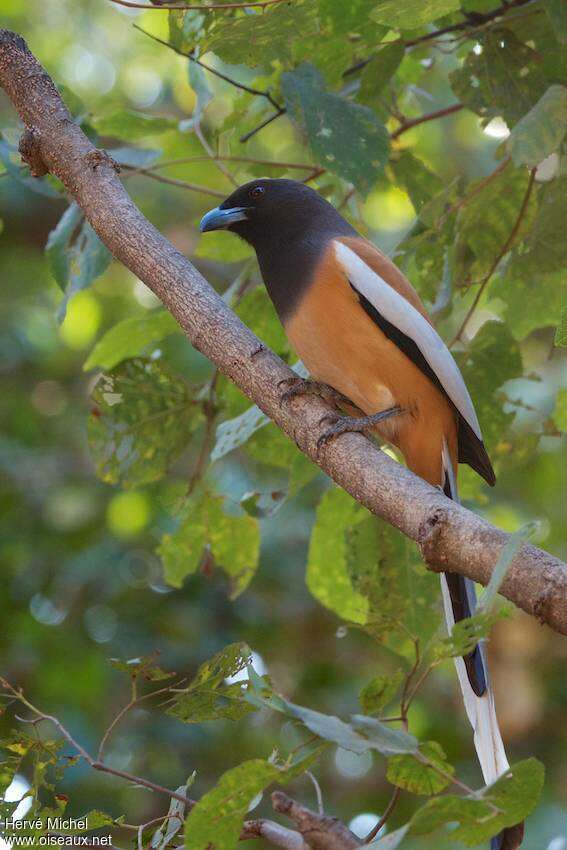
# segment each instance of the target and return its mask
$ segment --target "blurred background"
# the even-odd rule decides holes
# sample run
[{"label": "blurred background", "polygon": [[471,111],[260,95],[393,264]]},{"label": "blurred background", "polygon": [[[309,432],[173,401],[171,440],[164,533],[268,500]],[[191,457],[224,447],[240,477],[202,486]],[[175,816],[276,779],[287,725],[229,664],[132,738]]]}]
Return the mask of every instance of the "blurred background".
[{"label": "blurred background", "polygon": [[[0,174],[0,301],[0,422],[0,673],[23,688],[33,702],[61,719],[91,752],[114,714],[128,699],[128,680],[109,665],[109,657],[127,658],[159,650],[162,665],[189,676],[200,662],[232,641],[245,640],[257,654],[257,667],[270,671],[279,689],[296,702],[339,715],[357,710],[357,691],[379,668],[379,650],[362,632],[339,630],[340,622],[310,596],[304,582],[305,558],[316,505],[325,483],[320,476],[272,517],[262,520],[261,566],[250,587],[235,603],[228,600],[225,583],[218,574],[194,576],[176,591],[166,585],[155,549],[193,458],[184,458],[168,479],[139,489],[121,490],[97,480],[85,439],[93,377],[82,365],[99,336],[121,318],[141,316],[158,304],[151,291],[115,262],[93,286],[71,298],[64,321],[57,320],[62,295],[43,258],[46,239],[66,208],[66,200],[35,193],[23,182]],[[22,0],[0,0],[0,22],[22,33],[55,80],[96,115],[128,108],[182,120],[191,118],[198,100],[188,78],[186,61],[134,30],[132,23],[167,39],[166,13],[127,11],[102,0],[44,0],[40,9]],[[544,803],[529,822],[526,850],[567,849],[567,642],[518,611],[496,628],[490,646],[502,729],[514,761],[535,754],[547,765]],[[565,446],[549,424],[562,368],[550,327],[529,332],[521,342],[525,376],[506,385],[506,396],[517,402],[510,463],[502,462],[496,490],[477,489],[477,509],[504,529],[514,530],[529,519],[541,520],[539,543],[559,557],[567,554],[565,507],[567,472]],[[263,712],[238,722],[187,726],[147,709],[135,711],[115,737],[109,754],[113,765],[175,788],[197,769],[194,796],[199,796],[228,768],[285,742],[291,730]],[[128,189],[147,217],[223,292],[237,276],[242,261],[218,263],[200,244],[196,223],[215,198],[138,175],[125,177]],[[466,111],[411,131],[432,167],[447,183],[455,174],[481,177],[493,168],[495,150],[507,133],[500,121],[482,130],[475,114]],[[328,752],[316,769],[327,809],[365,833],[390,797],[381,762],[340,750]],[[441,741],[463,777],[475,785],[480,780],[450,664],[432,676],[412,710],[411,722],[416,734]],[[72,790],[73,814],[95,807],[140,823],[157,813],[154,796],[78,765],[67,772],[62,789]],[[411,227],[416,213],[405,191],[384,178],[357,210],[373,241],[390,252]],[[255,137],[244,150],[247,155],[277,161],[302,157],[290,124],[281,120]],[[163,343],[164,356],[190,382],[206,381],[212,368],[180,335]],[[228,194],[230,185],[214,164],[206,161],[169,169],[167,175]],[[143,143],[161,150],[164,158],[195,156],[203,151],[194,135],[172,131]],[[215,80],[215,99],[206,112],[209,126],[221,126],[235,107],[234,91]],[[447,99],[446,75],[454,56],[430,75],[423,103]],[[251,462],[237,453],[228,457],[217,475],[226,479],[249,476]],[[7,140],[16,141],[21,128],[7,100],[0,98],[0,124]],[[305,776],[291,785],[292,793],[315,806],[314,790]],[[406,845],[439,850],[456,844],[438,834]],[[256,172],[235,162],[231,171],[242,182]],[[402,823],[410,810],[410,799],[401,802],[393,824]],[[257,466],[253,474],[273,481],[278,472]],[[14,794],[27,787],[25,775]]]}]

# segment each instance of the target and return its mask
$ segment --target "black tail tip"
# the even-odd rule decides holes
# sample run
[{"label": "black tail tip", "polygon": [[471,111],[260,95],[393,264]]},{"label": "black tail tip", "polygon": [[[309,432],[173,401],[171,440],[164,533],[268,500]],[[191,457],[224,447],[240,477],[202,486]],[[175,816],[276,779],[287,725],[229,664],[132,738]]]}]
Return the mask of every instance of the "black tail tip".
[{"label": "black tail tip", "polygon": [[491,839],[490,850],[517,850],[521,845],[524,835],[524,822],[505,829],[495,837]]}]

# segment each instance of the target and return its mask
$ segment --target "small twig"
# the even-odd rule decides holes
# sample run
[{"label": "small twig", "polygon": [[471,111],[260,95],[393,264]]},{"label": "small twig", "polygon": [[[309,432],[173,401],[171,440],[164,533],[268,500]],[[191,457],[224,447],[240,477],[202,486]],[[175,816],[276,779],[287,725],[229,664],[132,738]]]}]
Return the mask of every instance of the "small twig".
[{"label": "small twig", "polygon": [[187,491],[187,496],[191,495],[203,474],[208,455],[209,446],[214,426],[216,410],[214,402],[216,386],[219,375],[218,369],[215,370],[209,383],[209,387],[207,397],[202,406],[206,418],[204,435],[201,445],[190,479]]},{"label": "small twig", "polygon": [[228,180],[233,186],[238,187],[239,183],[228,168],[221,159],[216,158],[214,151],[208,142],[202,130],[200,123],[197,121],[194,125],[194,131],[197,138],[208,155],[209,159]]},{"label": "small twig", "polygon": [[265,119],[257,126],[240,137],[239,142],[241,143],[245,143],[257,133],[284,114],[288,111],[282,107],[278,107],[277,111]]},{"label": "small twig", "polygon": [[517,236],[527,209],[532,192],[536,173],[536,169],[534,167],[530,172],[527,188],[515,222],[511,231],[507,239],[482,280],[473,302],[458,330],[448,346],[451,347],[462,338],[462,335],[475,311],[488,284],[501,261],[511,248]]},{"label": "small twig", "polygon": [[109,0],[113,3],[128,8],[148,10],[170,10],[210,12],[237,9],[257,8],[261,9],[284,2],[284,0],[256,0],[253,2],[237,2],[222,4],[186,4],[164,3],[160,2],[156,5],[135,2],[132,0]]},{"label": "small twig", "polygon": [[452,213],[454,213],[467,204],[488,185],[505,170],[511,161],[511,156],[509,155],[502,160],[496,168],[485,177],[479,181],[469,194],[461,198],[450,207],[436,222],[436,226],[440,227]]},{"label": "small twig", "polygon": [[[186,157],[158,162],[146,168],[147,171],[154,171],[168,167],[209,161],[212,159],[228,162],[259,165],[269,167],[274,167],[292,170],[300,170],[311,171],[316,167],[312,164],[272,160],[243,156],[222,155],[214,154],[213,157],[202,155]],[[4,176],[8,172],[4,172],[0,177]]]},{"label": "small twig", "polygon": [[218,198],[224,198],[227,194],[202,185],[184,181],[179,179],[169,178],[162,175],[156,174],[154,170],[134,166],[130,166],[122,164],[121,168],[130,172],[129,176],[133,176],[137,174],[144,176],[161,183],[174,186]]},{"label": "small twig", "polygon": [[318,810],[318,814],[323,815],[324,813],[324,807],[322,791],[319,783],[314,774],[310,770],[306,770],[305,774],[311,781],[314,787],[316,795]]},{"label": "small twig", "polygon": [[400,127],[391,134],[390,139],[394,140],[404,133],[421,124],[447,116],[456,112],[464,108],[464,104],[457,103],[452,105],[418,117],[413,119],[408,119],[403,121]]},{"label": "small twig", "polygon": [[[422,43],[432,41],[436,41],[443,36],[450,33],[455,32],[465,31],[465,37],[468,37],[479,29],[478,21],[484,24],[495,20],[504,15],[514,7],[523,6],[533,0],[512,0],[512,2],[506,2],[496,9],[487,13],[477,15],[476,20],[474,24],[469,20],[450,25],[441,29],[435,30],[428,33],[415,39],[403,42],[403,46],[407,49]],[[376,54],[360,61],[346,69],[343,73],[343,77],[349,76],[366,67],[373,59]]]},{"label": "small twig", "polygon": [[[211,74],[235,87],[252,95],[262,97],[268,100],[273,107],[277,109],[281,109],[280,105],[274,99],[269,91],[260,90],[237,81],[220,71],[198,59],[192,52],[183,51],[167,41],[162,39],[155,35],[134,24],[134,28],[158,43],[169,48],[179,55],[189,60]],[[116,3],[116,0],[111,1]],[[227,6],[222,7],[227,9]]]},{"label": "small twig", "polygon": [[402,790],[396,786],[390,800],[383,814],[376,824],[363,840],[364,845],[370,843],[378,834],[384,826],[396,807]]}]

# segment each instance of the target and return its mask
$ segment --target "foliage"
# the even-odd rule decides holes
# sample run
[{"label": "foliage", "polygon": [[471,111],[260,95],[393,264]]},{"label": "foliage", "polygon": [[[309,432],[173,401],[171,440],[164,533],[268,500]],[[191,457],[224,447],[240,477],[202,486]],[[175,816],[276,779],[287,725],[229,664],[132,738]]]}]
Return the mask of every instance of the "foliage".
[{"label": "foliage", "polygon": [[[0,248],[7,292],[0,333],[5,384],[0,445],[2,524],[2,670],[89,743],[120,721],[105,742],[109,767],[178,791],[178,799],[130,789],[120,778],[80,769],[71,743],[47,737],[47,724],[9,728],[33,710],[9,691],[1,728],[0,797],[16,775],[29,779],[33,816],[90,810],[88,823],[157,850],[178,846],[182,830],[187,848],[234,848],[251,804],[272,784],[291,783],[295,796],[305,795],[304,770],[315,769],[327,803],[347,822],[357,812],[385,811],[393,786],[404,791],[386,832],[368,847],[413,850],[477,844],[534,811],[544,775],[534,751],[547,763],[546,796],[527,824],[526,848],[539,850],[567,828],[561,808],[565,694],[561,647],[527,618],[501,618],[493,598],[534,517],[546,549],[565,552],[564,489],[567,483],[559,432],[567,430],[567,394],[559,385],[567,336],[564,269],[566,83],[564,3],[549,0],[499,5],[488,0],[298,0],[257,9],[122,11],[110,4],[45,2],[41,21],[16,0],[0,0],[11,25],[22,30],[62,90],[77,123],[122,166],[122,178],[147,216],[195,261],[249,327],[290,364],[295,359],[263,287],[249,247],[224,233],[197,236],[198,218],[238,184],[264,174],[307,180],[337,207],[355,228],[389,253],[414,284],[455,353],[473,398],[499,482],[494,492],[464,469],[459,487],[466,504],[516,534],[502,555],[476,617],[447,636],[440,629],[438,577],[426,571],[414,545],[329,482],[268,419],[192,349],[171,316],[111,256],[53,176],[33,179],[17,154],[19,130],[12,112],[2,108],[0,195],[6,236]],[[499,701],[516,736],[511,745],[521,759],[496,785],[476,791],[469,728],[447,720],[462,710],[451,689],[452,660],[483,637],[496,644],[500,660],[513,657]],[[339,769],[343,752],[373,767],[371,778],[354,779]],[[117,682],[126,677],[133,693],[130,708]],[[266,660],[272,679],[257,664],[257,652]],[[169,667],[190,672],[170,679]],[[3,817],[16,808],[5,799]]]}]

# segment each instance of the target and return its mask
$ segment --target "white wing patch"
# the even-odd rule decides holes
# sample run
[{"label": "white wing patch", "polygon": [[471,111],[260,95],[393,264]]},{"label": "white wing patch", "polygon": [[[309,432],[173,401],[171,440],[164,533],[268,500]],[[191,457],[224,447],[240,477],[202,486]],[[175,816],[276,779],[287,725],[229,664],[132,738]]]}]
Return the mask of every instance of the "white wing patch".
[{"label": "white wing patch", "polygon": [[335,241],[334,246],[336,258],[350,282],[376,309],[385,319],[396,327],[416,344],[456,408],[470,426],[478,438],[482,439],[481,430],[472,401],[458,367],[449,350],[439,335],[424,317],[402,296],[379,275],[372,269],[351,249],[341,242]]}]

